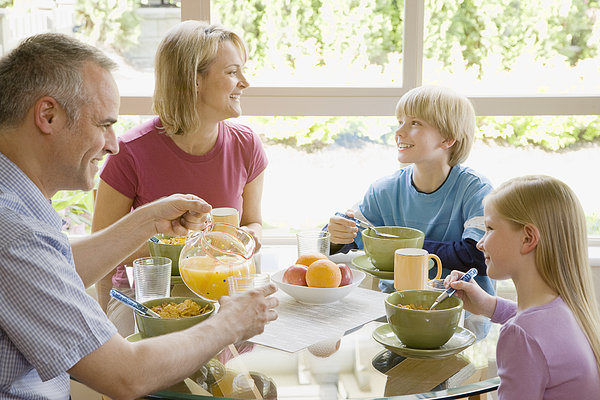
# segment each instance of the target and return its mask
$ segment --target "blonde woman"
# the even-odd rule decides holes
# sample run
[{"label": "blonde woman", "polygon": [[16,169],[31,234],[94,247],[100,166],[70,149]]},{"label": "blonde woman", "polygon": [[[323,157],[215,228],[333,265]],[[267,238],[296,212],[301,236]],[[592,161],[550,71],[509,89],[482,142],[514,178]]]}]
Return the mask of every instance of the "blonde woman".
[{"label": "blonde woman", "polygon": [[[363,217],[376,226],[404,226],[418,229],[425,233],[424,249],[439,256],[444,267],[443,276],[449,274],[452,269],[467,270],[473,267],[478,269],[477,281],[488,293],[494,293],[493,283],[486,275],[483,256],[475,244],[484,235],[482,199],[493,189],[490,182],[475,171],[461,164],[469,155],[474,139],[476,125],[474,108],[466,97],[448,88],[440,86],[422,86],[411,90],[401,97],[396,107],[396,116],[399,124],[396,131],[397,157],[399,162],[408,165],[389,176],[381,178],[372,184],[355,210],[348,210],[349,214]],[[347,251],[353,248],[362,248],[362,239],[355,222],[336,216],[329,219],[328,229],[331,235],[332,251]],[[380,287],[385,292],[395,291],[392,280],[381,280]]]},{"label": "blonde woman", "polygon": [[[104,228],[139,206],[172,193],[188,193],[197,195],[214,207],[233,207],[239,211],[240,225],[255,237],[259,244],[262,233],[261,200],[267,159],[259,137],[248,127],[224,120],[241,116],[240,96],[249,85],[243,73],[246,56],[246,49],[240,37],[224,27],[197,21],[186,21],[171,29],[159,45],[155,62],[156,83],[153,104],[157,117],[127,132],[119,138],[120,152],[108,158],[101,173],[92,226],[93,231]],[[121,265],[114,274],[105,277],[98,286],[99,301],[122,334],[133,333],[133,318],[131,312],[108,298],[108,292],[113,285],[127,292],[129,286],[124,269]],[[147,247],[143,246],[123,263],[147,254]]]},{"label": "blonde woman", "polygon": [[600,399],[600,320],[589,266],[585,217],[581,205],[572,190],[562,182],[549,176],[529,176],[511,180],[499,187],[484,200],[486,233],[477,246],[484,252],[489,276],[494,279],[513,279],[518,297],[518,303],[488,295],[472,282],[455,281],[463,274],[454,270],[447,281],[464,301],[465,310],[491,317],[493,322],[502,323],[497,349],[498,374],[501,380],[498,395],[499,399]]}]

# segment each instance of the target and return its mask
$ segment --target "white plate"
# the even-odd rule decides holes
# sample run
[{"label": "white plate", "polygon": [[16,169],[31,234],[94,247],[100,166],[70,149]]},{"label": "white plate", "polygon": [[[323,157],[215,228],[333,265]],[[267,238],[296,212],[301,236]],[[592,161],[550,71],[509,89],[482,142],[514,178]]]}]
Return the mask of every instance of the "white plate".
[{"label": "white plate", "polygon": [[271,279],[281,290],[301,303],[312,305],[318,305],[332,303],[341,299],[350,293],[353,289],[359,285],[366,276],[364,272],[352,268],[353,282],[348,285],[336,288],[317,288],[287,284],[282,281],[285,270],[279,271],[272,275]]}]

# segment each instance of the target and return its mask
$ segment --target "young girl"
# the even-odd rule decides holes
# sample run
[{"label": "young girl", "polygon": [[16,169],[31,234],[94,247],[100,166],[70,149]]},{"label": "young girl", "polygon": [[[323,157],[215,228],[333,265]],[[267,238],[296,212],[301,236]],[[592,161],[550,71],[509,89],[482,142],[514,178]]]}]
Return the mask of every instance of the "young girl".
[{"label": "young girl", "polygon": [[477,246],[484,254],[489,277],[493,279],[513,279],[518,297],[518,303],[489,295],[472,282],[456,281],[463,273],[454,270],[446,280],[463,300],[466,310],[491,317],[492,322],[503,323],[497,345],[497,357],[498,373],[501,380],[498,395],[499,399],[600,399],[600,321],[588,258],[586,223],[583,211],[573,191],[563,182],[548,176],[528,176],[507,181],[484,199],[486,233]]}]

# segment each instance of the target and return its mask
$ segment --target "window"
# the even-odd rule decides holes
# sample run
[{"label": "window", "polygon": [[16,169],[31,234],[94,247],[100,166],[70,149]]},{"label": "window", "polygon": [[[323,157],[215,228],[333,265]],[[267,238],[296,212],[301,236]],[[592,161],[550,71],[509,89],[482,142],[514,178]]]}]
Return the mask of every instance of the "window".
[{"label": "window", "polygon": [[[577,192],[590,219],[590,233],[600,233],[600,187],[589,181],[591,164],[600,154],[598,147],[600,104],[600,5],[596,2],[541,0],[526,2],[495,0],[485,2],[441,0],[329,0],[325,2],[276,0],[268,2],[253,0],[181,0],[181,8],[162,9],[168,21],[156,28],[153,44],[148,33],[141,35],[138,47],[149,49],[152,54],[164,32],[180,19],[206,19],[239,29],[253,54],[247,66],[252,85],[242,97],[244,117],[239,120],[263,134],[270,162],[263,200],[266,233],[322,225],[332,212],[352,205],[359,200],[369,183],[397,167],[389,135],[395,122],[392,112],[399,97],[408,90],[422,84],[439,84],[453,87],[470,97],[480,118],[481,138],[467,163],[488,176],[495,185],[515,175],[537,172],[553,174],[569,183]],[[122,95],[121,115],[150,115],[153,78],[151,57],[144,62],[132,62],[117,75]],[[19,37],[46,30],[66,29],[65,24],[35,25],[34,31],[11,29]],[[36,8],[37,0],[26,0],[29,8],[13,6],[15,14],[39,15],[49,12]],[[516,131],[510,139],[531,145],[520,150],[494,143]],[[319,166],[324,172],[316,176],[297,173],[303,165]],[[372,164],[354,170],[366,153]],[[354,151],[343,142],[350,137],[362,151]],[[302,151],[303,141],[313,143],[313,153]],[[2,36],[4,53],[14,44]],[[581,141],[576,151],[567,144],[573,139]],[[122,57],[130,57],[135,46],[123,51]],[[301,221],[294,220],[300,212],[309,216]],[[5,11],[0,18],[5,23],[11,11]],[[317,149],[320,145],[334,142],[333,147]],[[74,2],[61,1],[59,10]],[[287,146],[294,136],[297,147]],[[151,13],[140,8],[138,14]]]},{"label": "window", "polygon": [[424,23],[425,29],[423,73],[423,81],[427,84],[435,83],[453,87],[463,93],[481,96],[498,95],[600,95],[600,81],[597,77],[600,66],[600,59],[597,55],[600,44],[600,8],[582,2],[560,1],[492,1],[483,3],[472,1],[451,2],[444,0],[429,0],[425,9]]},{"label": "window", "polygon": [[211,2],[211,20],[232,28],[244,36],[251,54],[247,63],[248,76],[255,86],[264,87],[294,86],[299,87],[363,87],[400,86],[402,82],[402,37],[403,3],[396,1],[335,1],[315,2],[305,0],[259,2],[218,0]]}]

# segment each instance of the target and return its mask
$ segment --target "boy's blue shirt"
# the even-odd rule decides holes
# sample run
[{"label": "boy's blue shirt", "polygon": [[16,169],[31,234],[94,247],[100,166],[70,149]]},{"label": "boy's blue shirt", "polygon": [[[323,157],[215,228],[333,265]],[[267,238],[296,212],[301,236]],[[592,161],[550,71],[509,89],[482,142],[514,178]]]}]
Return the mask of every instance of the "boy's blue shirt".
[{"label": "boy's blue shirt", "polygon": [[[359,206],[359,210],[367,220],[376,226],[405,226],[421,230],[425,233],[425,239],[440,242],[451,242],[472,239],[475,243],[482,238],[485,232],[483,213],[483,199],[492,189],[491,183],[484,177],[468,167],[457,165],[452,168],[446,180],[439,189],[432,193],[420,193],[412,183],[413,165],[409,165],[386,177],[379,179],[370,186]],[[493,293],[493,287],[488,276],[478,276],[475,280],[488,291]],[[362,249],[362,237],[359,232],[355,240],[357,247]],[[444,276],[457,267],[444,265]]]},{"label": "boy's blue shirt", "polygon": [[[370,186],[359,206],[360,211],[374,226],[405,226],[421,230],[425,233],[426,239],[438,241],[455,241],[469,238],[478,241],[483,237],[485,230],[482,199],[493,189],[490,182],[470,168],[458,165],[453,167],[443,185],[433,193],[421,193],[412,184],[413,164],[399,170],[390,176],[379,179]],[[362,249],[362,237],[358,234],[356,244]]]}]

